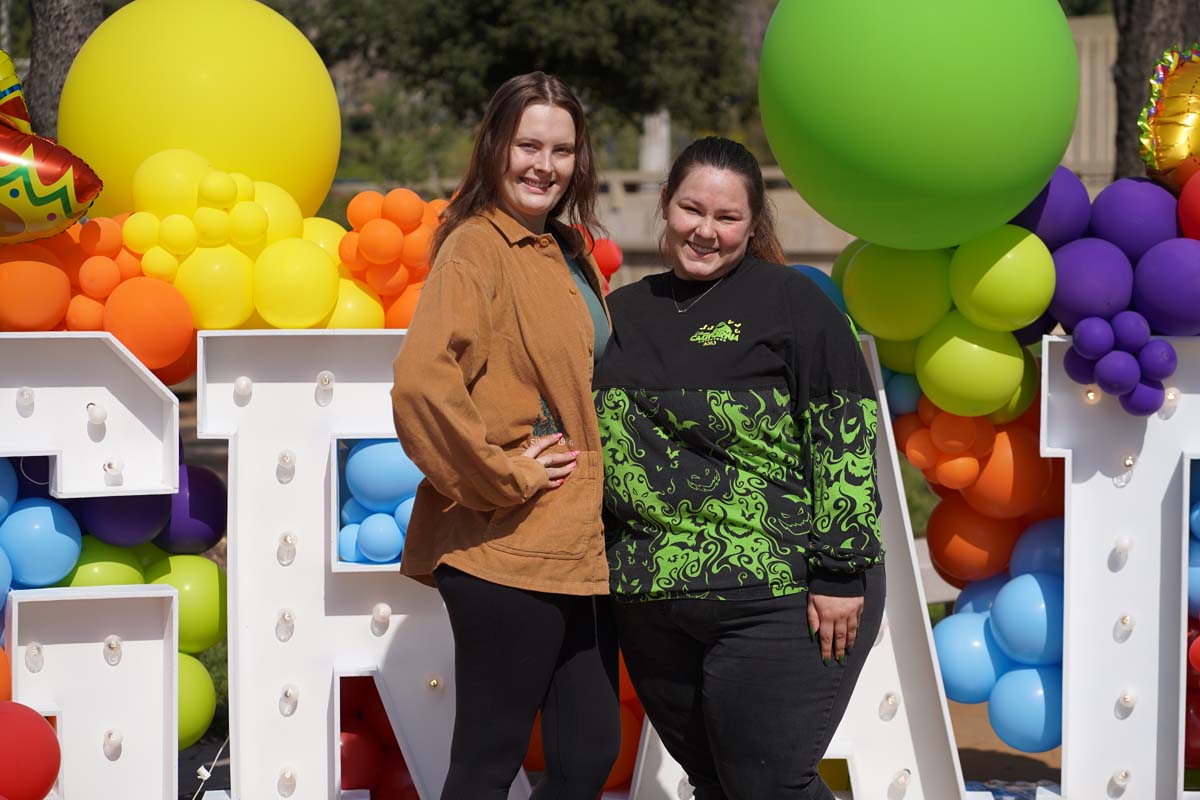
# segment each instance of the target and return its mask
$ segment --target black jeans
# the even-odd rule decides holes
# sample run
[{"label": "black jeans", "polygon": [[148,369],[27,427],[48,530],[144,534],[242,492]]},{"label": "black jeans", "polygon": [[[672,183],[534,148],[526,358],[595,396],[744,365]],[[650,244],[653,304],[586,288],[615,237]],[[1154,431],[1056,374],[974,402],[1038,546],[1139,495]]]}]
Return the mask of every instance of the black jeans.
[{"label": "black jeans", "polygon": [[443,565],[435,571],[436,584],[447,608],[455,642],[456,711],[449,772],[441,800],[505,800],[526,754],[536,713],[541,708],[546,771],[533,794],[534,800],[596,800],[620,749],[617,648],[610,599],[533,592],[495,584]]},{"label": "black jeans", "polygon": [[823,666],[819,639],[809,637],[806,593],[764,600],[734,601],[687,599],[615,604],[620,644],[634,687],[665,747],[687,772],[697,800],[834,800],[831,792],[816,771],[848,704],[853,688],[876,639],[882,618],[886,588],[882,566],[866,572],[866,596],[856,642],[844,665]]}]

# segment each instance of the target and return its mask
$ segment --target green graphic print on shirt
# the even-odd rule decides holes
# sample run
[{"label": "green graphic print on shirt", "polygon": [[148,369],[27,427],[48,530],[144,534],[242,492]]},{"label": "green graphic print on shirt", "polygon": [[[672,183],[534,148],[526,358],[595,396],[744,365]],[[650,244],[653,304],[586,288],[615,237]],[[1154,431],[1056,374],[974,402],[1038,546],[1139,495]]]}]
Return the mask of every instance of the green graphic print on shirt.
[{"label": "green graphic print on shirt", "polygon": [[[695,597],[756,599],[805,591],[808,560],[830,557],[843,542],[853,548],[878,536],[870,485],[873,455],[870,450],[875,424],[874,402],[836,396],[814,406],[797,421],[785,391],[770,388],[758,390],[601,390],[594,394],[605,455],[605,502],[612,592],[627,600]],[[821,540],[822,535],[835,534],[836,546]],[[868,413],[844,414],[869,405]]]}]

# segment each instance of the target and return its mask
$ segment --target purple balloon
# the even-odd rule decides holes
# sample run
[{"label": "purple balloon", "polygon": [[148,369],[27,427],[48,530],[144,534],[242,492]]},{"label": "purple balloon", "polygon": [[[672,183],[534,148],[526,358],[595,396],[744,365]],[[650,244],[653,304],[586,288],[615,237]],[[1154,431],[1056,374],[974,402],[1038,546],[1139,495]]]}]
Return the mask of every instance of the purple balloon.
[{"label": "purple balloon", "polygon": [[1053,253],[1056,272],[1056,287],[1048,310],[1066,329],[1072,330],[1081,319],[1092,316],[1110,319],[1117,313],[1128,308],[1133,293],[1134,273],[1129,260],[1118,247],[1102,239],[1087,238],[1073,241]]},{"label": "purple balloon", "polygon": [[1177,355],[1173,346],[1166,340],[1158,339],[1147,343],[1138,353],[1137,358],[1143,379],[1160,381],[1172,377],[1177,367]]},{"label": "purple balloon", "polygon": [[1090,225],[1091,233],[1118,246],[1133,263],[1151,248],[1161,242],[1179,236],[1176,198],[1167,190],[1156,183],[1143,179],[1123,178],[1106,187],[1096,198],[1092,206]]},{"label": "purple balloon", "polygon": [[1046,187],[1011,223],[1027,229],[1039,237],[1045,244],[1052,251],[1084,235],[1089,223],[1091,211],[1089,196],[1084,184],[1070,169],[1060,165],[1055,171]]},{"label": "purple balloon", "polygon": [[1111,325],[1103,319],[1098,317],[1089,317],[1080,321],[1075,327],[1073,334],[1073,347],[1082,356],[1091,360],[1098,360],[1113,350],[1115,340],[1114,331]]},{"label": "purple balloon", "polygon": [[1144,316],[1135,311],[1127,310],[1119,313],[1113,317],[1111,325],[1115,337],[1114,348],[1136,354],[1146,345],[1150,338],[1151,330],[1149,324]]},{"label": "purple balloon", "polygon": [[49,458],[45,456],[25,456],[12,459],[18,481],[18,499],[37,498],[49,498],[49,484],[50,480],[49,469]]},{"label": "purple balloon", "polygon": [[1131,354],[1120,351],[1113,351],[1097,361],[1095,367],[1095,382],[1104,392],[1114,395],[1122,395],[1132,391],[1137,385],[1141,377],[1141,371],[1136,358]]},{"label": "purple balloon", "polygon": [[1063,364],[1064,370],[1069,378],[1077,383],[1087,385],[1095,382],[1095,361],[1083,357],[1072,347],[1065,352]]},{"label": "purple balloon", "polygon": [[1154,331],[1166,335],[1194,335],[1200,332],[1200,241],[1184,238],[1164,241],[1151,249],[1139,260],[1134,282],[1133,300],[1135,309],[1144,316]]},{"label": "purple balloon", "polygon": [[171,507],[171,494],[91,497],[78,500],[73,509],[81,527],[98,539],[115,546],[128,547],[149,542],[162,531],[167,522]]},{"label": "purple balloon", "polygon": [[1119,398],[1119,402],[1124,410],[1131,415],[1146,417],[1155,414],[1161,407],[1165,397],[1165,393],[1162,383],[1155,381],[1149,381],[1143,380],[1137,384],[1133,390]]},{"label": "purple balloon", "polygon": [[179,492],[171,497],[169,522],[153,543],[170,554],[201,554],[217,544],[225,534],[227,521],[227,498],[226,487],[218,475],[207,468],[181,464],[179,471]]},{"label": "purple balloon", "polygon": [[1048,311],[1042,314],[1038,319],[1026,326],[1012,333],[1022,347],[1026,347],[1041,341],[1042,337],[1053,330],[1058,323]]}]

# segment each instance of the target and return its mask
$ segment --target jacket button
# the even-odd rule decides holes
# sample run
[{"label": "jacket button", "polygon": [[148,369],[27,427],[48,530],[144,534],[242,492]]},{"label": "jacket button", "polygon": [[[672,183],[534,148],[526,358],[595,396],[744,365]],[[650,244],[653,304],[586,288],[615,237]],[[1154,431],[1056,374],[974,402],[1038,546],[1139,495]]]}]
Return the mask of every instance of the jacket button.
[{"label": "jacket button", "polygon": [[545,237],[539,238],[539,247],[545,248],[549,246],[549,239]]}]

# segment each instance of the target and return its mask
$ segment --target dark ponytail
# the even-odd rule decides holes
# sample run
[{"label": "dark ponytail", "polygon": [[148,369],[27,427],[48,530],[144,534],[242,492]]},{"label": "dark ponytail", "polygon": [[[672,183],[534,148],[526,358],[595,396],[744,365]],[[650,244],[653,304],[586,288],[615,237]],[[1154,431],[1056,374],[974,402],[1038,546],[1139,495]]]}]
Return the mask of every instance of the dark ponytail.
[{"label": "dark ponytail", "polygon": [[690,144],[674,161],[661,197],[661,211],[665,210],[685,178],[697,167],[711,167],[736,173],[744,180],[754,223],[746,253],[752,257],[779,264],[784,264],[784,256],[775,231],[774,213],[767,197],[761,168],[752,153],[741,144],[722,137],[705,137]]}]

